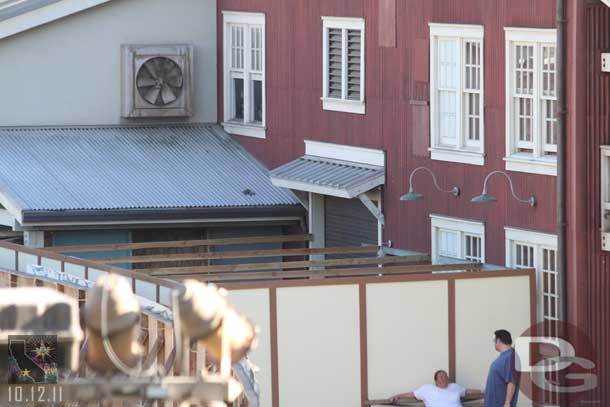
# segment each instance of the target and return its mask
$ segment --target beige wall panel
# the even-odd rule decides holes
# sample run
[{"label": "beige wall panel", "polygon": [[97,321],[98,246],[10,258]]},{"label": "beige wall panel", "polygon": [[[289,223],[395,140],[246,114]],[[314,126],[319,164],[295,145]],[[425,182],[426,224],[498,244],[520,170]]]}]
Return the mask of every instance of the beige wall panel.
[{"label": "beige wall panel", "polygon": [[448,337],[448,284],[445,280],[424,282],[391,283],[385,284],[367,284],[367,318],[368,382],[369,398],[374,399],[385,398],[395,394],[411,391],[424,384],[432,382],[433,373],[440,369],[449,370]]},{"label": "beige wall panel", "polygon": [[258,328],[257,347],[249,353],[250,361],[261,369],[256,375],[257,380],[260,386],[260,407],[271,407],[272,403],[272,383],[271,360],[270,316],[269,293],[269,289],[254,289],[252,290],[237,290],[229,292],[229,300],[234,307],[252,321]]},{"label": "beige wall panel", "polygon": [[[498,356],[494,348],[493,338],[495,330],[506,329],[510,331],[514,340],[530,326],[530,293],[529,277],[508,277],[456,280],[456,374],[457,380],[461,385],[471,388],[484,389],[490,363]],[[519,406],[526,406],[531,405],[522,393]]]},{"label": "beige wall panel", "polygon": [[121,91],[121,44],[175,44],[185,43],[194,45],[193,87],[194,115],[189,121],[198,122],[217,122],[217,63],[216,0],[123,0],[111,2],[0,40],[0,76],[2,80],[4,97],[0,99],[0,122],[4,126],[39,125],[91,125],[120,123]]},{"label": "beige wall panel", "polygon": [[279,397],[279,407],[321,407],[360,406],[360,377],[359,290],[357,285],[344,285],[342,286],[327,286],[288,288],[277,288],[277,294]]}]

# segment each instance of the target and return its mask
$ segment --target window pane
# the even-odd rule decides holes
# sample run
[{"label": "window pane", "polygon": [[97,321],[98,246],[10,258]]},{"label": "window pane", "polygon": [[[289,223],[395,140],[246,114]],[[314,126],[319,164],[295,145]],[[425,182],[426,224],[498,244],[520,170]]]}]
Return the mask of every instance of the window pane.
[{"label": "window pane", "polygon": [[534,45],[516,45],[515,50],[515,93],[523,95],[533,95],[534,91]]},{"label": "window pane", "polygon": [[253,27],[255,28],[251,28],[251,69],[254,71],[262,71],[263,67],[262,58],[262,46],[263,48],[262,39],[262,28],[258,27]]},{"label": "window pane", "polygon": [[332,29],[328,29],[328,79],[328,97],[337,98],[342,98],[342,66],[343,62],[342,57],[342,29]]},{"label": "window pane", "polygon": [[253,92],[253,112],[252,116],[255,122],[262,123],[263,119],[263,108],[262,85],[262,81],[258,80],[254,80],[252,83]]},{"label": "window pane", "polygon": [[240,26],[231,26],[231,49],[232,53],[231,58],[232,63],[231,67],[234,69],[244,69],[244,28]]},{"label": "window pane", "polygon": [[438,43],[439,77],[439,89],[449,89],[454,90],[457,88],[458,78],[457,76],[458,72],[457,65],[458,43],[456,40],[439,40]]},{"label": "window pane", "polygon": [[465,235],[465,254],[464,259],[474,262],[482,262],[482,255],[481,244],[482,240],[481,237],[472,235]]},{"label": "window pane", "polygon": [[438,234],[439,238],[439,244],[438,255],[446,257],[459,258],[458,232],[448,230],[444,230],[440,229]]},{"label": "window pane", "polygon": [[531,148],[531,144],[533,141],[533,99],[522,97],[517,97],[515,100],[516,122],[517,146],[521,148]]},{"label": "window pane", "polygon": [[442,144],[457,145],[457,127],[456,118],[457,114],[456,109],[457,109],[456,102],[456,92],[452,91],[440,91],[439,96],[439,131]]},{"label": "window pane", "polygon": [[234,98],[234,119],[243,121],[244,117],[244,80],[241,78],[233,78]]}]

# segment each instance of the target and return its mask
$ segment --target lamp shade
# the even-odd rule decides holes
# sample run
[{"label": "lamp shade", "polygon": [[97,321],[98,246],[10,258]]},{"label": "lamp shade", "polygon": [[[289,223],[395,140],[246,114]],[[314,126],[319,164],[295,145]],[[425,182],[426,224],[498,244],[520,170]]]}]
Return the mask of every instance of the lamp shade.
[{"label": "lamp shade", "polygon": [[400,197],[400,200],[403,201],[413,201],[422,199],[425,197],[421,194],[417,193],[413,191],[411,191],[406,194]]},{"label": "lamp shade", "polygon": [[497,202],[497,199],[489,195],[486,192],[482,193],[482,194],[471,199],[471,202],[482,203],[490,203]]}]

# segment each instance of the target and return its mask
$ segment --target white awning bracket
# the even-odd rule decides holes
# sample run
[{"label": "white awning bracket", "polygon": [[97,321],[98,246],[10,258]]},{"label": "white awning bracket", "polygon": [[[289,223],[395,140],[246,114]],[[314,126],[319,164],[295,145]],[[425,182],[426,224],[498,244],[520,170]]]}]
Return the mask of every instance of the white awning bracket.
[{"label": "white awning bracket", "polygon": [[309,211],[309,203],[308,194],[302,191],[298,190],[291,189],[290,191],[295,195],[295,197],[301,204],[305,209],[307,211]]},{"label": "white awning bracket", "polygon": [[360,200],[365,206],[382,225],[386,225],[385,224],[384,216],[382,212],[365,193],[364,193],[357,196]]}]

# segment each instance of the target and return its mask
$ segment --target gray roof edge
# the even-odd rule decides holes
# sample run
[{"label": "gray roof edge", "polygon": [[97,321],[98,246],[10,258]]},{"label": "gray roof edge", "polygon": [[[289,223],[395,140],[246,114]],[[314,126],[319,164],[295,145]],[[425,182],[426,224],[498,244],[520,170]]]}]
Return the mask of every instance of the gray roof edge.
[{"label": "gray roof edge", "polygon": [[214,219],[226,217],[265,217],[269,218],[300,217],[304,216],[304,208],[299,204],[291,205],[275,205],[240,207],[178,208],[130,209],[71,210],[23,210],[23,224],[43,224],[62,222],[87,222],[156,221],[165,221],[191,219]]},{"label": "gray roof edge", "polygon": [[0,22],[35,10],[64,0],[25,0],[21,1],[15,0],[16,1],[11,1],[7,4],[3,6],[0,6]]}]

